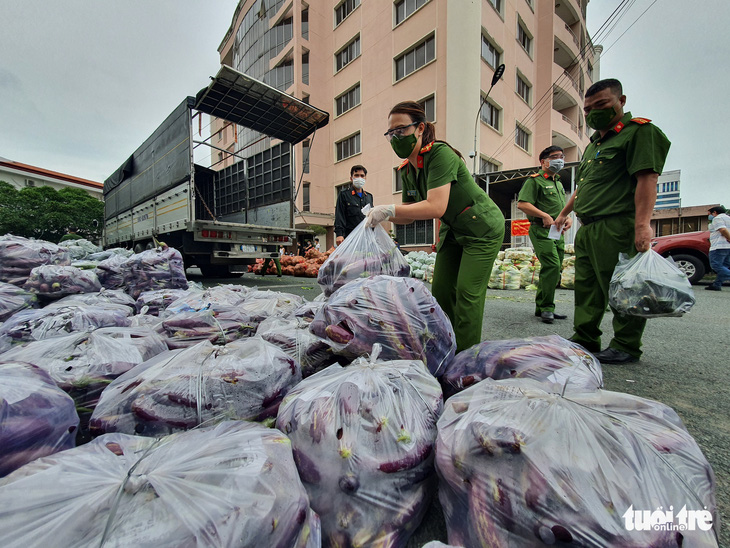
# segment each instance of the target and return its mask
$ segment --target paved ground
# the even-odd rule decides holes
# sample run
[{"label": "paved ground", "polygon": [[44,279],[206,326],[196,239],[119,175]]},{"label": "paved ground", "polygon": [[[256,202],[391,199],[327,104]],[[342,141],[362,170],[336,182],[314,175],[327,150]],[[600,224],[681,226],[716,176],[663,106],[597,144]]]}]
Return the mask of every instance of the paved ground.
[{"label": "paved ground", "polygon": [[[722,519],[720,546],[730,547],[730,409],[730,355],[728,342],[730,338],[730,286],[719,292],[704,291],[702,286],[695,286],[696,305],[684,318],[650,319],[644,336],[644,356],[638,364],[604,367],[605,389],[624,392],[660,401],[674,408],[698,443],[713,467],[717,481],[717,497]],[[523,291],[506,291],[488,290],[485,310],[483,339],[500,339],[555,334],[568,338],[572,333],[573,291],[557,291],[557,310],[570,316],[569,320],[557,321],[551,325],[544,324],[534,316],[534,293]],[[223,282],[291,292],[311,299],[321,293],[314,279],[268,276],[264,278],[247,274],[243,278]],[[408,548],[420,547],[430,540],[446,541],[444,520],[437,502],[431,508],[422,525],[408,544]],[[606,336],[604,347],[611,335],[611,313],[607,313],[602,327]],[[194,280],[203,281],[191,271],[189,277]]]}]

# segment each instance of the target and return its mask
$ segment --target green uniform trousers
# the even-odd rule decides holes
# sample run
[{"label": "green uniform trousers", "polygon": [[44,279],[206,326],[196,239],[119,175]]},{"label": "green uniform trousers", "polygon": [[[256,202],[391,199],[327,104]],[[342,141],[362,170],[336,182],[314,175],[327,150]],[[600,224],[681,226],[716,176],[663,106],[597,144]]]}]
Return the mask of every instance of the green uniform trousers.
[{"label": "green uniform trousers", "polygon": [[275,258],[274,259],[270,258],[265,258],[262,267],[262,274],[265,275],[270,265],[270,263],[273,259],[277,272],[277,276],[282,274],[282,269],[280,260]]},{"label": "green uniform trousers", "polygon": [[529,234],[535,253],[540,262],[540,268],[537,293],[535,299],[536,312],[549,311],[554,313],[555,307],[554,297],[556,288],[560,280],[562,262],[564,257],[564,237],[554,241],[548,237],[549,229],[531,223]]},{"label": "green uniform trousers", "polygon": [[[600,325],[608,303],[609,283],[621,252],[633,257],[636,253],[634,241],[634,218],[626,216],[617,216],[603,219],[581,227],[576,234],[575,243],[575,287],[574,340],[591,351],[600,350],[602,333]],[[612,308],[614,337],[609,344],[610,347],[626,352],[636,357],[641,357],[641,339],[647,319],[622,315]]]},{"label": "green uniform trousers", "polygon": [[456,336],[457,353],[481,342],[485,297],[488,283],[494,262],[500,250],[504,234],[503,230],[499,237],[487,239],[467,239],[464,245],[458,243],[450,230],[438,251],[434,268],[432,292],[437,301],[451,321]]}]

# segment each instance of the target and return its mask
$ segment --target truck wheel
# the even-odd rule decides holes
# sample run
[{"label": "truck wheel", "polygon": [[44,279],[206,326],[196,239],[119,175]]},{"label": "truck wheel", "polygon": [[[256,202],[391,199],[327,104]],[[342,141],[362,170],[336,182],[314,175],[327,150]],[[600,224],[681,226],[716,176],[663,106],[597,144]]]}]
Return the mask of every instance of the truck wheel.
[{"label": "truck wheel", "polygon": [[133,249],[135,254],[138,254],[144,251],[145,249],[145,248],[141,243],[137,243],[134,247]]},{"label": "truck wheel", "polygon": [[208,265],[198,265],[200,269],[203,276],[210,278],[224,278],[233,277],[230,272],[229,265]]},{"label": "truck wheel", "polygon": [[684,254],[671,255],[671,256],[677,266],[682,272],[686,274],[691,284],[695,284],[705,276],[705,267],[701,260],[692,255]]}]

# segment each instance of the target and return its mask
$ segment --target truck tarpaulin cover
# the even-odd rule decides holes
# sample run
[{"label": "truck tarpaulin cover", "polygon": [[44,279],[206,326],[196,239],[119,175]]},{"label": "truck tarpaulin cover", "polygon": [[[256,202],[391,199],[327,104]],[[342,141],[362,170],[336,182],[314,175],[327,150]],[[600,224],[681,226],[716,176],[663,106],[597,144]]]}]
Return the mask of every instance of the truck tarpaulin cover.
[{"label": "truck tarpaulin cover", "polygon": [[224,65],[208,87],[198,93],[195,100],[195,108],[202,112],[257,131],[293,144],[300,142],[318,128],[325,126],[329,120],[329,114],[231,68]]}]

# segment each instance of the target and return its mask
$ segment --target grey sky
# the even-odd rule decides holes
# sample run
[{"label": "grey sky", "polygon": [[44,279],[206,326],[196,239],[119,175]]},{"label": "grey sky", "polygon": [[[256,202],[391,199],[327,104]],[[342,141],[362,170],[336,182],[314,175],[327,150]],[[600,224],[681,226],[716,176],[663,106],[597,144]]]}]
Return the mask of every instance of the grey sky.
[{"label": "grey sky", "polygon": [[[217,48],[230,24],[237,0],[125,0],[114,2],[83,0],[46,1],[42,0],[0,1],[0,156],[102,182],[154,129],[187,94],[193,94],[206,85],[219,66]],[[671,138],[672,146],[665,170],[680,169],[682,206],[722,202],[730,206],[730,183],[723,173],[729,169],[723,128],[729,111],[724,95],[730,87],[730,72],[724,69],[730,56],[730,44],[724,32],[730,20],[729,0],[658,0],[632,28],[614,44],[619,37],[654,0],[636,0],[618,25],[604,40],[593,41],[607,48],[601,63],[601,77],[617,77],[624,83],[628,109],[636,116],[651,118]],[[621,0],[592,0],[588,6],[588,28],[593,36]]]}]

